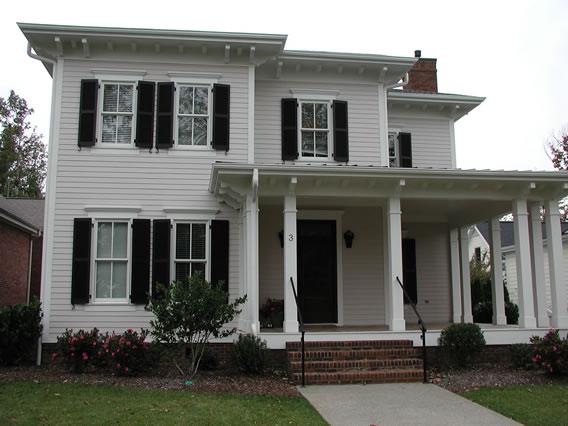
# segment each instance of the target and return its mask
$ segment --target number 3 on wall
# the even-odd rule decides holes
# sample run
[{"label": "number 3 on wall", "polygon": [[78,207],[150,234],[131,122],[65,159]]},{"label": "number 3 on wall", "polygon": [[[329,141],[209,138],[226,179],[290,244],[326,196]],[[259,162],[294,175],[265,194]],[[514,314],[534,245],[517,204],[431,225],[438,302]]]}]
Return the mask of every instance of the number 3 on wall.
[{"label": "number 3 on wall", "polygon": [[294,241],[294,236],[293,234],[289,234],[288,237],[288,241]]}]

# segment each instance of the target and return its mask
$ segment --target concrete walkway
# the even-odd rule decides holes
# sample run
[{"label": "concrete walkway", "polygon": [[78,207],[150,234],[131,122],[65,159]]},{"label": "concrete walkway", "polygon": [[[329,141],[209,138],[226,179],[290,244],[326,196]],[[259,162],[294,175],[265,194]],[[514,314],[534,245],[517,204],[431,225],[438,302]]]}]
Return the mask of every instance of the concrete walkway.
[{"label": "concrete walkway", "polygon": [[499,414],[459,396],[436,385],[419,383],[404,383],[400,384],[338,385],[313,385],[298,388],[304,396],[331,425],[347,425],[351,426],[362,425],[489,425],[516,425],[520,424]]}]

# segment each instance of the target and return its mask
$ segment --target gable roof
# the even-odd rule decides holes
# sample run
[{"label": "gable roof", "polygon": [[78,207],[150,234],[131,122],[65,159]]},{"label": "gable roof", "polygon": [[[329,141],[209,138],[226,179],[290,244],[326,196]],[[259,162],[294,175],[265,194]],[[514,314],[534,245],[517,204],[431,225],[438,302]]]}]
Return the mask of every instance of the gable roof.
[{"label": "gable roof", "polygon": [[45,199],[23,198],[6,198],[0,195],[0,219],[13,225],[32,233],[40,233],[43,229]]},{"label": "gable roof", "polygon": [[[501,247],[503,248],[507,247],[514,246],[515,242],[514,231],[514,222],[508,221],[500,221],[501,235]],[[489,242],[489,237],[488,222],[486,221],[476,225],[479,231],[485,240]],[[561,235],[568,235],[568,222],[561,222]],[[546,240],[546,227],[544,222],[541,223],[542,229],[542,234],[543,240]]]}]

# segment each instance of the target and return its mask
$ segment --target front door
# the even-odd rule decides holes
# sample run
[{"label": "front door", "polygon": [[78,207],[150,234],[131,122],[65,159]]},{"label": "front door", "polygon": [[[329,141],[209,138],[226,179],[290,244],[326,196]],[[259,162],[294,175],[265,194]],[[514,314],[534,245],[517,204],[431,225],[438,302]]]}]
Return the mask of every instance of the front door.
[{"label": "front door", "polygon": [[337,267],[336,244],[336,222],[328,220],[298,220],[297,225],[298,240],[297,244],[298,256],[298,295],[301,312],[305,323],[337,323]]}]

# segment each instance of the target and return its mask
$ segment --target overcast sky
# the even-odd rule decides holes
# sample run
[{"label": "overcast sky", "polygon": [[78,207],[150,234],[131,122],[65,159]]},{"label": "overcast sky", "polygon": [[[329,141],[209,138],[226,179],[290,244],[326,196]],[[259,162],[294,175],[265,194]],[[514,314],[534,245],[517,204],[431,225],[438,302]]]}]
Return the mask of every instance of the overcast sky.
[{"label": "overcast sky", "polygon": [[26,55],[27,42],[15,22],[51,24],[218,31],[277,33],[289,35],[285,49],[329,51],[411,56],[416,49],[422,50],[423,57],[437,58],[439,92],[487,97],[480,106],[456,123],[457,162],[459,168],[522,170],[545,170],[553,169],[543,147],[552,132],[568,125],[568,0],[513,1],[495,0],[457,1],[358,1],[311,0],[279,2],[257,1],[195,1],[171,2],[167,0],[152,3],[98,0],[93,2],[69,1],[24,0],[4,2],[0,19],[0,28],[5,52],[0,74],[0,97],[7,97],[12,88],[36,110],[31,119],[47,142],[51,93],[51,78],[43,66]]}]

